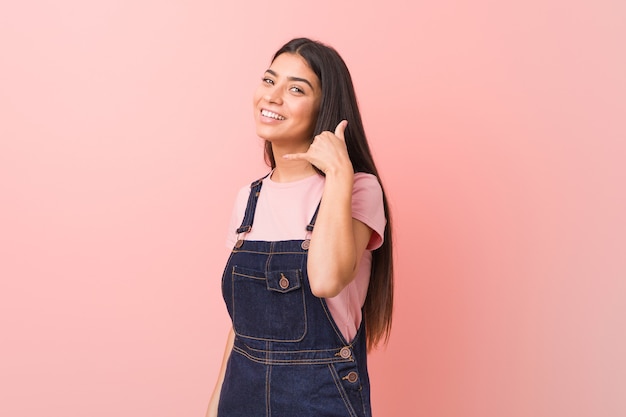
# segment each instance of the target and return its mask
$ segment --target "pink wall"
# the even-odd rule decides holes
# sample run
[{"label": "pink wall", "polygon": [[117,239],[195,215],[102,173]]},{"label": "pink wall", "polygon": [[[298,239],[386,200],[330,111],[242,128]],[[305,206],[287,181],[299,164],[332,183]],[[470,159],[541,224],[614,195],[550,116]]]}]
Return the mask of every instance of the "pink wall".
[{"label": "pink wall", "polygon": [[228,323],[219,291],[227,220],[236,189],[265,171],[251,119],[250,97],[273,51],[292,36],[307,35],[336,45],[352,70],[370,139],[393,206],[397,241],[397,303],[394,331],[389,347],[371,356],[376,416],[483,417],[621,416],[626,414],[626,202],[624,161],[626,152],[626,35],[624,2],[518,1],[393,1],[238,2],[110,0],[98,1],[3,1],[0,16],[0,416],[201,416],[217,373]]}]

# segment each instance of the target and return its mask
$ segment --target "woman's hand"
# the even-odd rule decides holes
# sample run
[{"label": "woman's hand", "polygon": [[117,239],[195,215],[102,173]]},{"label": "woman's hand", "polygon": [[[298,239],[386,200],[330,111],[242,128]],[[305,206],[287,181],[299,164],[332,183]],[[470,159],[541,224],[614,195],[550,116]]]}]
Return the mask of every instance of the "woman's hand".
[{"label": "woman's hand", "polygon": [[344,133],[348,123],[345,119],[337,125],[334,133],[329,131],[325,131],[316,136],[306,153],[285,154],[283,158],[291,160],[305,160],[313,165],[326,174],[330,174],[347,171],[352,172],[353,168],[347,152]]}]

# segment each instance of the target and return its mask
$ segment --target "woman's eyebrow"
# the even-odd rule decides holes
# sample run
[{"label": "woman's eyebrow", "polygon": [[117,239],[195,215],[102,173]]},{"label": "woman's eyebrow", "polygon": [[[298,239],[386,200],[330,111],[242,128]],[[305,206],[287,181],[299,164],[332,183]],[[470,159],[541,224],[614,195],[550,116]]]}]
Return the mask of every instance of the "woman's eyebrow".
[{"label": "woman's eyebrow", "polygon": [[[303,82],[307,84],[312,90],[314,89],[312,85],[308,80],[303,78],[290,76],[286,78],[291,81]],[[267,69],[266,72],[276,77],[278,77],[278,74],[274,71],[271,69]]]}]

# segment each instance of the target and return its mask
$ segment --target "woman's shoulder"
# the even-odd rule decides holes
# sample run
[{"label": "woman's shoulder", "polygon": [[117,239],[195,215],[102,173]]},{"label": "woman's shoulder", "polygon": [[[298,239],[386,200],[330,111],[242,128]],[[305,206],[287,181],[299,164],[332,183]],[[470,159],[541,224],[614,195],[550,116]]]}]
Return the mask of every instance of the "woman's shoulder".
[{"label": "woman's shoulder", "polygon": [[239,197],[244,194],[247,195],[250,191],[252,187],[254,187],[257,183],[261,183],[265,179],[272,173],[270,172],[256,178],[240,186],[238,190],[237,194]]},{"label": "woman's shoulder", "polygon": [[378,179],[375,175],[368,173],[362,172],[358,172],[354,174],[354,178],[353,193],[361,192],[365,192],[369,193],[378,194],[382,197],[382,188]]},{"label": "woman's shoulder", "polygon": [[355,173],[352,200],[352,212],[353,218],[360,221],[370,227],[373,231],[370,241],[366,249],[371,250],[377,249],[382,244],[383,240],[386,221],[382,188],[378,179],[375,175],[366,173]]}]

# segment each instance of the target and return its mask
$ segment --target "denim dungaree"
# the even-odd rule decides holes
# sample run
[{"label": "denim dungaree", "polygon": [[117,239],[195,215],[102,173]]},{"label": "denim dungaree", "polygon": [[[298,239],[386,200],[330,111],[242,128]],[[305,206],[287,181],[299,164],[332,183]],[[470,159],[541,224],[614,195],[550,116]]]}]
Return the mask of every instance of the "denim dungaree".
[{"label": "denim dungaree", "polygon": [[[262,241],[241,240],[252,227],[256,206],[263,178],[252,183],[243,222],[237,232],[240,237],[232,251],[222,278],[222,291],[235,333],[234,346],[229,358],[220,396],[218,417],[371,417],[369,379],[367,370],[365,328],[363,321],[352,343],[347,342],[335,323],[324,299],[316,297],[311,292],[307,275],[307,251],[310,240]],[[313,229],[318,210],[303,231],[303,236],[308,237]]]}]

